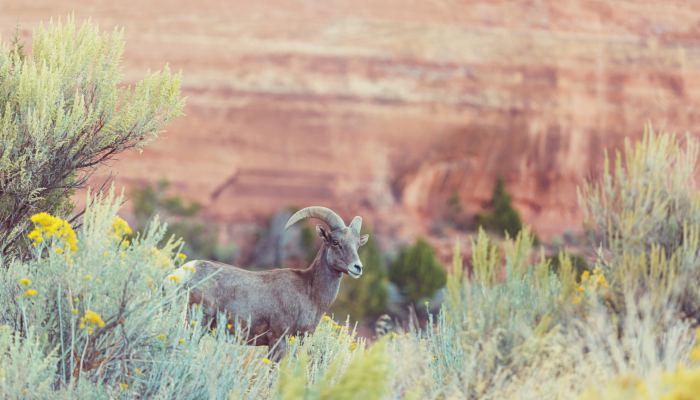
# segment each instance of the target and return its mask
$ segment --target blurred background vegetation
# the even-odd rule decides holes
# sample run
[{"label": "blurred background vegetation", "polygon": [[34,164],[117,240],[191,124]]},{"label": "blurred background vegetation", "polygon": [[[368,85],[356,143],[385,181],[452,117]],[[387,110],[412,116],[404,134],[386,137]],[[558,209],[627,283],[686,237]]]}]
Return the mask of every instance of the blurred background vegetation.
[{"label": "blurred background vegetation", "polygon": [[154,185],[146,185],[140,188],[135,188],[131,193],[132,210],[137,230],[144,231],[148,223],[157,216],[167,224],[168,230],[167,238],[171,236],[183,239],[183,252],[193,259],[206,259],[229,263],[234,260],[236,253],[236,246],[232,243],[221,243],[219,237],[218,226],[206,222],[197,217],[202,207],[197,203],[188,201],[176,195],[168,194],[169,182],[163,179]]}]

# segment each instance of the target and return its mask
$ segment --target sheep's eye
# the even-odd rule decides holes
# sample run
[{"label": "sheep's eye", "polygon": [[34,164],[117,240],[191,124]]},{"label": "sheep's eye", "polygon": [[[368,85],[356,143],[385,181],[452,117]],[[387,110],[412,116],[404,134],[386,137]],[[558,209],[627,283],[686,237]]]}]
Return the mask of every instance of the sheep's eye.
[{"label": "sheep's eye", "polygon": [[332,243],[333,246],[339,246],[339,242],[337,240],[333,240]]}]

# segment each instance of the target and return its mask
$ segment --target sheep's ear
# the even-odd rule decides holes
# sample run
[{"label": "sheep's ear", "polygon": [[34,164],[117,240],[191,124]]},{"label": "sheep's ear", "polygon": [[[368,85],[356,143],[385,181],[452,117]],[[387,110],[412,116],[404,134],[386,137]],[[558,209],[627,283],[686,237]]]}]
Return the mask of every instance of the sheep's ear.
[{"label": "sheep's ear", "polygon": [[316,225],[316,230],[320,238],[322,238],[327,244],[330,240],[330,237],[328,233],[321,225]]},{"label": "sheep's ear", "polygon": [[355,216],[351,222],[349,226],[349,228],[357,234],[359,235],[361,230],[362,222],[362,218],[359,216]]},{"label": "sheep's ear", "polygon": [[366,244],[369,238],[369,235],[367,234],[365,234],[360,237],[360,246],[362,246]]}]

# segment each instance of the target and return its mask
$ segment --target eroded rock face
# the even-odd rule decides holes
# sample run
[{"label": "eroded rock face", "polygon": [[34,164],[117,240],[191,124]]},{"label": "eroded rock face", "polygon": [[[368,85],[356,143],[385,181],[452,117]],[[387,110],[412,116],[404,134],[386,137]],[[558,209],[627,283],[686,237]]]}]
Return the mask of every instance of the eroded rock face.
[{"label": "eroded rock face", "polygon": [[361,213],[369,224],[403,236],[427,231],[429,218],[440,212],[450,194],[457,190],[468,212],[475,212],[490,195],[496,176],[503,176],[519,210],[543,238],[580,226],[575,187],[599,170],[603,149],[619,145],[625,136],[641,136],[645,122],[679,132],[697,132],[700,85],[700,3],[677,0],[654,4],[635,1],[594,2],[472,1],[468,5],[449,1],[340,0],[332,3],[306,1],[293,5],[279,1],[204,1],[94,2],[78,8],[66,0],[37,0],[31,8],[19,0],[4,0],[0,16],[3,37],[7,38],[17,22],[27,30],[42,20],[74,12],[77,19],[90,17],[107,30],[117,23],[126,30],[125,80],[134,80],[166,62],[183,73],[183,90],[188,99],[185,116],[173,123],[159,140],[143,152],[124,155],[94,176],[97,183],[114,170],[117,184],[131,186],[165,177],[184,195],[202,202],[208,218],[234,222],[269,214],[283,207],[325,204],[349,217]]}]

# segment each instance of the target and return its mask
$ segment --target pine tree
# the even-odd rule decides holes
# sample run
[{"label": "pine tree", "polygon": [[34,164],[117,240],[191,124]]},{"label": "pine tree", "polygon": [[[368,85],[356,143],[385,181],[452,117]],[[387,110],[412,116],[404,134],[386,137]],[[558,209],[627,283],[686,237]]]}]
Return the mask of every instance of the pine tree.
[{"label": "pine tree", "polygon": [[522,228],[522,222],[519,213],[513,208],[511,195],[506,191],[504,179],[499,177],[494,188],[492,198],[489,204],[489,210],[477,215],[476,218],[476,224],[481,226],[488,230],[498,231],[500,233],[506,233],[511,237],[515,237]]},{"label": "pine tree", "polygon": [[435,292],[446,284],[446,274],[444,269],[437,259],[434,249],[424,239],[420,238],[411,246],[401,249],[397,258],[390,268],[389,273],[390,280],[398,286],[400,290],[410,301],[414,303],[433,296]]}]

